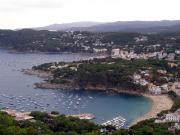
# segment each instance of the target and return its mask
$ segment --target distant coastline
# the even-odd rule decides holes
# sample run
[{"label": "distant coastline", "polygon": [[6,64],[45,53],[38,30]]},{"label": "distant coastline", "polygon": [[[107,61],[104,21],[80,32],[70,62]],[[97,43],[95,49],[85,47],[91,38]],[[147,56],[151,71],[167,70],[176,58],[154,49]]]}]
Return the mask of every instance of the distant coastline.
[{"label": "distant coastline", "polygon": [[19,54],[78,54],[89,55],[93,55],[94,57],[94,53],[82,52],[84,51],[80,52],[69,52],[71,51],[63,52],[65,51],[60,52],[46,51],[30,51],[32,50],[26,51],[20,51],[16,49],[8,49],[2,48],[0,47],[1,50],[6,50],[10,53]]}]

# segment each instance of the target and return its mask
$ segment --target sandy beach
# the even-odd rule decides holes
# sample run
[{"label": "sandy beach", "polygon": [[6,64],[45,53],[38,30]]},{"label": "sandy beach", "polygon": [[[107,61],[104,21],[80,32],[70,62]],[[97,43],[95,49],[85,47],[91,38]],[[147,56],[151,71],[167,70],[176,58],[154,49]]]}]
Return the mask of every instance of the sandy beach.
[{"label": "sandy beach", "polygon": [[164,110],[167,110],[171,108],[173,104],[173,101],[167,96],[169,95],[156,95],[144,94],[144,96],[151,99],[153,103],[151,110],[146,114],[143,116],[135,120],[131,125],[134,125],[141,121],[152,118],[154,118],[158,115],[157,114]]}]

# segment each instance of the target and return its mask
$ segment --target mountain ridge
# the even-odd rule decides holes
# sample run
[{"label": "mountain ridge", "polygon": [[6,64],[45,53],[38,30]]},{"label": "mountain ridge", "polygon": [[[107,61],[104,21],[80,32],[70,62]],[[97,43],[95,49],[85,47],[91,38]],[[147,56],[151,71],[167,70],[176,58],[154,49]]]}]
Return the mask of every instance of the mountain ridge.
[{"label": "mountain ridge", "polygon": [[53,30],[51,31],[55,30],[53,31],[57,30],[55,31],[62,30],[63,30],[75,27],[83,27],[81,28],[87,27],[91,27],[102,23],[98,22],[88,21],[82,21],[80,22],[65,23],[59,24],[57,23],[49,25],[46,26],[33,28],[33,29],[38,30]]},{"label": "mountain ridge", "polygon": [[66,23],[60,24],[54,24],[43,27],[42,27],[32,28],[36,30],[37,30],[64,31],[81,31],[100,32],[115,32],[119,31],[128,32],[175,32],[180,31],[180,20],[172,20],[174,21],[168,20],[164,20],[160,21],[124,21],[110,22],[104,23],[87,21],[81,22]]}]

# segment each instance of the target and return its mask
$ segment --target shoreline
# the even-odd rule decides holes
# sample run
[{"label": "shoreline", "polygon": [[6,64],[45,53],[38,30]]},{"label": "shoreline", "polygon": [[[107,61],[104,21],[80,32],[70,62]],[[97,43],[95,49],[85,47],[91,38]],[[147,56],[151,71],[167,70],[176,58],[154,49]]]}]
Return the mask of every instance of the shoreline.
[{"label": "shoreline", "polygon": [[[136,125],[138,122],[149,119],[154,118],[156,118],[157,114],[163,111],[164,110],[168,110],[172,108],[173,102],[167,94],[155,95],[153,95],[149,93],[145,93],[131,90],[116,88],[110,88],[108,89],[104,87],[100,86],[94,87],[89,86],[85,88],[82,88],[87,91],[94,91],[105,92],[110,94],[111,93],[115,93],[120,94],[120,93],[124,94],[128,94],[133,95],[143,96],[151,100],[152,102],[152,106],[150,110],[145,114],[141,116],[140,116],[131,123],[130,126]],[[46,89],[54,89],[71,90],[80,90],[81,88],[76,85],[68,85],[52,84],[46,81],[45,81],[38,83],[34,84],[35,88]],[[32,75],[36,75],[39,77],[43,78],[47,78],[48,75],[50,75],[50,73],[35,71],[31,69],[26,72],[26,74]]]},{"label": "shoreline", "polygon": [[1,50],[4,50],[10,53],[19,54],[75,54],[86,55],[90,55],[94,56],[94,53],[90,52],[82,52],[84,51],[80,52],[76,52],[66,51],[67,52],[63,51],[57,51],[59,52],[51,51],[37,51],[39,50],[35,51],[29,50],[23,50],[25,51],[21,50],[14,49],[4,48],[0,47]]},{"label": "shoreline", "polygon": [[165,95],[166,94],[157,95],[143,94],[142,96],[149,98],[152,102],[152,106],[149,112],[148,111],[145,115],[138,117],[140,118],[135,119],[130,126],[136,125],[137,123],[142,121],[145,120],[153,118],[156,118],[158,113],[162,112],[162,111],[171,109],[171,108],[173,104],[173,102],[167,94]]},{"label": "shoreline", "polygon": [[[145,93],[135,92],[130,90],[116,89],[116,88],[109,90],[104,90],[106,89],[92,87],[91,89],[90,87],[83,90],[90,91],[95,92],[95,91],[108,93],[109,94],[113,93],[122,94],[128,94],[132,95],[141,96],[145,97],[151,100],[152,104],[152,106],[148,112],[143,115],[138,117],[131,123],[130,122],[130,127],[135,125],[139,122],[149,119],[154,118],[156,118],[159,113],[165,110],[168,110],[172,108],[173,102],[168,95],[168,94],[153,95],[149,93]],[[46,86],[47,88],[44,89],[58,89],[59,86],[57,85],[52,84],[51,86],[50,84],[48,88],[46,84],[48,82],[43,82],[45,83],[39,83],[40,85],[42,84]],[[61,86],[62,91],[63,90],[71,89],[73,87],[66,87],[66,88],[63,86]],[[75,86],[74,85],[74,90],[79,90],[79,88]],[[42,88],[43,90],[43,87],[36,87],[37,88]],[[65,88],[63,89],[62,87],[63,87]],[[35,85],[37,86],[37,84]]]},{"label": "shoreline", "polygon": [[124,94],[128,94],[133,95],[143,96],[144,93],[139,91],[129,90],[131,89],[119,88],[108,88],[101,86],[94,86],[88,85],[85,87],[81,87],[77,85],[74,83],[67,85],[69,84],[58,84],[52,83],[45,81],[37,83],[34,84],[34,88],[36,89],[40,88],[41,89],[48,89],[55,90],[53,89],[69,90],[82,90],[96,92],[94,91],[100,92],[111,93],[122,94],[120,93]]}]

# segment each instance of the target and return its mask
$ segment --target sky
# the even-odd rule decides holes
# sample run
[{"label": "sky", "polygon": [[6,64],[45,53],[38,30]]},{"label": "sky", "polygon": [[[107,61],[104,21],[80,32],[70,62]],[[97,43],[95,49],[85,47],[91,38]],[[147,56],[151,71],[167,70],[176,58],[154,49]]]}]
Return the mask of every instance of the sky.
[{"label": "sky", "polygon": [[180,10],[179,6],[180,4],[180,0],[0,0],[0,29],[28,28],[35,27],[44,26],[56,23],[63,23],[83,21],[111,22],[118,21],[146,20],[180,20]]}]

